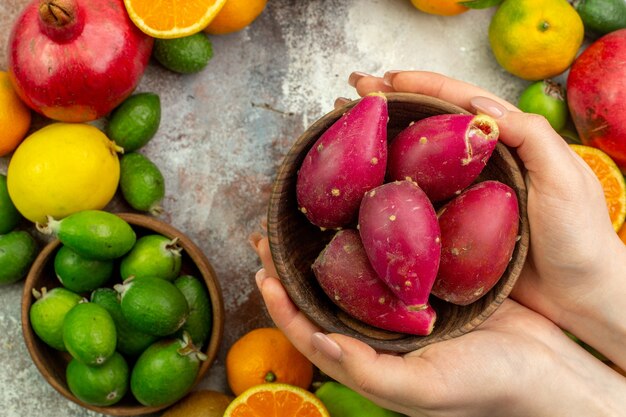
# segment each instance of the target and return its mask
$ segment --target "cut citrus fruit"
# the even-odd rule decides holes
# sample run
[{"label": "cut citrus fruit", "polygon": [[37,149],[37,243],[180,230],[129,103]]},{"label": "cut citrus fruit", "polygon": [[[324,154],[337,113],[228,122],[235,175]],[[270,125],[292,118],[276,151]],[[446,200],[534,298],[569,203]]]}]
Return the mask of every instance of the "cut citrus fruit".
[{"label": "cut citrus fruit", "polygon": [[287,384],[273,383],[266,383],[252,387],[245,391],[233,400],[224,413],[224,417],[256,417],[260,416],[269,417],[331,417],[322,402],[313,393],[301,388]]},{"label": "cut citrus fruit", "polygon": [[591,168],[599,180],[603,188],[610,217],[613,227],[618,232],[624,223],[626,216],[626,183],[623,175],[613,160],[604,152],[596,148],[584,145],[570,144],[570,146]]},{"label": "cut citrus fruit", "polygon": [[124,0],[127,11],[131,19],[139,29],[148,35],[157,38],[165,39],[178,38],[191,35],[199,32],[207,26],[222,8],[227,0]]}]

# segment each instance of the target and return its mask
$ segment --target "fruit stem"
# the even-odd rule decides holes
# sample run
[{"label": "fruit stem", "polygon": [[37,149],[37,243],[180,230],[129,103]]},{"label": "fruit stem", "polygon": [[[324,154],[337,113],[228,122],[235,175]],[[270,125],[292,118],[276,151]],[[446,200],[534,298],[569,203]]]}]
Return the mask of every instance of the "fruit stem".
[{"label": "fruit stem", "polygon": [[264,378],[265,382],[271,383],[276,381],[276,376],[272,371],[268,371]]},{"label": "fruit stem", "polygon": [[84,20],[75,0],[41,0],[39,6],[39,20],[42,31],[49,37],[57,42],[62,43],[68,42],[73,39],[81,33],[84,26]]},{"label": "fruit stem", "polygon": [[35,225],[36,229],[41,233],[47,235],[55,235],[59,228],[60,222],[56,220],[51,216],[46,216],[47,220],[46,224],[42,224],[36,221]]}]

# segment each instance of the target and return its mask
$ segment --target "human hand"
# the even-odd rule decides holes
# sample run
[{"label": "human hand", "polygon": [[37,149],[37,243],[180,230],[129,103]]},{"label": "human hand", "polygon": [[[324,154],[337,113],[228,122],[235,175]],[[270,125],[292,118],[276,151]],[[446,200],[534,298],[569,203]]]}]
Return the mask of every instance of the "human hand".
[{"label": "human hand", "polygon": [[434,73],[415,71],[385,73],[384,78],[352,73],[350,82],[361,96],[374,91],[397,91],[419,93],[440,98],[471,111],[488,114],[496,119],[500,129],[500,138],[503,143],[515,149],[525,167],[528,196],[528,214],[530,226],[530,248],[528,262],[511,296],[521,303],[549,318],[563,328],[577,335],[624,368],[626,362],[623,345],[626,328],[622,323],[621,301],[626,295],[626,282],[622,278],[626,268],[626,249],[613,230],[608,214],[602,189],[594,174],[582,159],[575,154],[543,117],[520,112],[516,107],[475,86]]},{"label": "human hand", "polygon": [[543,417],[602,415],[618,415],[626,404],[626,382],[614,372],[581,349],[550,321],[509,299],[488,319],[474,331],[453,339],[431,345],[403,356],[378,353],[365,344],[352,338],[337,334],[325,335],[294,306],[277,278],[267,239],[258,233],[250,239],[265,268],[256,274],[257,283],[272,319],[296,347],[326,374],[357,391],[384,407],[412,416],[450,417],[457,416],[526,416]]}]

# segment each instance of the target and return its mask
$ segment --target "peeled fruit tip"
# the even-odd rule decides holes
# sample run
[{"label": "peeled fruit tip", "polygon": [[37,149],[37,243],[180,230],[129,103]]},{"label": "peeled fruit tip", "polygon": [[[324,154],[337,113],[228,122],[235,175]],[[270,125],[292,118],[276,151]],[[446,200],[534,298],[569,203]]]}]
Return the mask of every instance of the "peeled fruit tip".
[{"label": "peeled fruit tip", "polygon": [[56,220],[51,216],[47,214],[46,219],[46,223],[44,224],[37,222],[35,224],[36,229],[41,233],[45,235],[55,235],[59,227],[60,221]]},{"label": "peeled fruit tip", "polygon": [[480,114],[474,117],[470,123],[469,129],[468,131],[471,136],[472,133],[477,134],[484,136],[486,140],[497,140],[499,136],[499,129],[497,124],[494,119],[489,116]]}]

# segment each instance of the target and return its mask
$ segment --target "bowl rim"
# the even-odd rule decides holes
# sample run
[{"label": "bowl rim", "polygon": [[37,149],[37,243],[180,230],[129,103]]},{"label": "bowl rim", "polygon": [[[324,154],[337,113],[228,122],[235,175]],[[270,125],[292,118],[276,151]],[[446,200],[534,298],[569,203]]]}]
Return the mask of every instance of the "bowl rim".
[{"label": "bowl rim", "polygon": [[[293,178],[294,172],[293,163],[301,153],[312,147],[317,138],[347,111],[359,102],[361,98],[357,98],[327,113],[310,125],[295,141],[283,159],[272,187],[267,213],[267,227],[270,249],[279,279],[283,284],[291,300],[306,317],[326,332],[337,332],[345,334],[348,327],[341,328],[316,317],[310,311],[311,307],[291,285],[284,285],[291,280],[287,271],[288,255],[279,240],[279,230],[281,219],[280,207],[288,188],[286,184]],[[518,168],[512,170],[517,193],[520,212],[520,220],[518,233],[520,237],[513,253],[515,263],[505,285],[493,300],[470,321],[450,332],[436,336],[418,336],[403,334],[404,338],[399,340],[390,340],[383,335],[390,332],[382,331],[383,337],[373,337],[359,332],[355,325],[349,328],[364,342],[377,350],[403,353],[415,350],[430,344],[458,337],[474,329],[488,318],[504,301],[508,297],[520,275],[527,256],[530,238],[530,231],[527,213],[527,190],[520,165],[506,145],[499,141],[494,151],[510,166]],[[461,107],[435,97],[416,93],[396,92],[384,93],[389,103],[410,103],[435,109],[440,113],[474,114]],[[354,319],[358,324],[366,328],[370,327]],[[338,309],[338,314],[347,315]]]},{"label": "bowl rim", "polygon": [[[223,339],[224,327],[224,305],[222,293],[218,278],[210,262],[202,250],[185,234],[173,226],[158,219],[146,215],[134,213],[113,213],[132,225],[161,234],[171,239],[177,237],[180,245],[199,270],[202,280],[206,285],[212,308],[212,326],[208,344],[203,351],[208,357],[201,365],[193,385],[194,388],[203,378],[216,360]],[[45,363],[45,359],[35,354],[33,346],[38,343],[44,343],[38,339],[30,324],[29,310],[33,303],[31,291],[34,287],[34,283],[50,260],[50,256],[61,244],[60,239],[54,239],[45,245],[36,258],[27,275],[22,293],[21,308],[22,333],[28,352],[35,365],[46,381],[58,392],[66,398],[87,409],[105,414],[117,416],[134,416],[157,412],[173,404],[167,404],[160,406],[143,406],[138,401],[136,406],[119,406],[115,404],[108,406],[98,406],[86,403],[80,400],[72,394],[69,388],[51,375]]]}]

